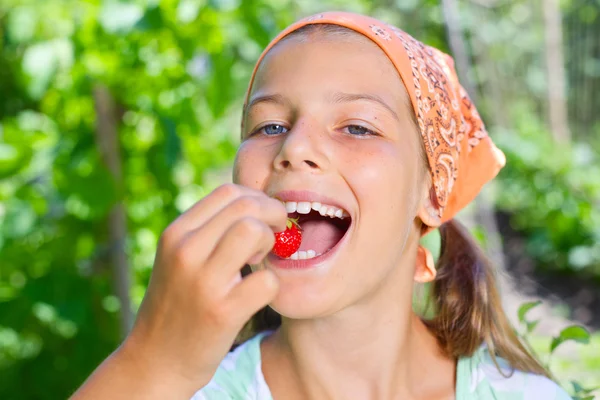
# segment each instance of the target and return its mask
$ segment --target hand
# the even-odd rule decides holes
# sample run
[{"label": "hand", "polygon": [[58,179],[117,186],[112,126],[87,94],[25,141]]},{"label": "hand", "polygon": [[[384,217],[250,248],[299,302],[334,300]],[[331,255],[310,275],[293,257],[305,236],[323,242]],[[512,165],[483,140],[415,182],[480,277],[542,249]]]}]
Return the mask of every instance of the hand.
[{"label": "hand", "polygon": [[242,279],[240,270],[246,263],[257,263],[269,253],[274,244],[274,232],[285,230],[287,213],[282,203],[258,191],[228,183],[218,188],[174,221],[161,235],[151,279],[132,331],[119,351],[126,358],[148,371],[148,375],[180,385],[189,385],[192,393],[207,384],[232,345],[237,334],[252,315],[271,301],[277,295],[278,283],[275,274],[268,270],[257,271]]}]

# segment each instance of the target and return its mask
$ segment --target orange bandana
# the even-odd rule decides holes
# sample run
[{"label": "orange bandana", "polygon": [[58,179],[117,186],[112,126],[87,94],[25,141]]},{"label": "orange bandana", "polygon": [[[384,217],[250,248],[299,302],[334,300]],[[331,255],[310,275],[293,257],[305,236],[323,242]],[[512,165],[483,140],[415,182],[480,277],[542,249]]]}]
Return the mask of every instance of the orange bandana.
[{"label": "orange bandana", "polygon": [[[484,184],[495,177],[505,163],[505,156],[492,142],[476,109],[458,80],[453,60],[450,56],[415,39],[402,30],[373,18],[347,12],[327,12],[299,20],[280,33],[264,50],[254,69],[246,97],[247,101],[257,69],[267,52],[286,35],[306,25],[315,24],[331,24],[348,28],[369,38],[383,50],[398,71],[410,97],[426,152],[433,181],[438,208],[442,223],[451,219],[464,207],[475,198]],[[434,271],[433,258],[425,248],[419,247],[418,261]],[[432,228],[422,233],[428,233]]]}]

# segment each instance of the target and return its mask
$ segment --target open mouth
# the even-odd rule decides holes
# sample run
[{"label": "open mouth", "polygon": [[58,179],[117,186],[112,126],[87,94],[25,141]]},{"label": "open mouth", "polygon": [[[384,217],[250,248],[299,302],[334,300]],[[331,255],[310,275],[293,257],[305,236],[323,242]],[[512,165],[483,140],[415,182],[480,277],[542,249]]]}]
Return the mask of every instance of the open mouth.
[{"label": "open mouth", "polygon": [[337,245],[349,229],[352,221],[348,212],[338,207],[316,202],[285,202],[286,208],[289,218],[298,218],[298,223],[302,231],[302,240],[301,245],[298,251],[290,256],[289,259],[296,260],[311,259],[327,253]]}]

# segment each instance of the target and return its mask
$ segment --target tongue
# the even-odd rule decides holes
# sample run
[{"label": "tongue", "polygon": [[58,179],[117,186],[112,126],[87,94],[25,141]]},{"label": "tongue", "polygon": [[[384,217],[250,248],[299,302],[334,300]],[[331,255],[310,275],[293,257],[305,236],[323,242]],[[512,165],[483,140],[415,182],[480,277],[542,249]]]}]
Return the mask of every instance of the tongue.
[{"label": "tongue", "polygon": [[322,254],[334,247],[341,239],[346,232],[332,223],[324,219],[318,219],[314,220],[306,220],[301,223],[302,233],[302,240],[300,248],[301,251],[314,250],[318,256],[318,254]]}]

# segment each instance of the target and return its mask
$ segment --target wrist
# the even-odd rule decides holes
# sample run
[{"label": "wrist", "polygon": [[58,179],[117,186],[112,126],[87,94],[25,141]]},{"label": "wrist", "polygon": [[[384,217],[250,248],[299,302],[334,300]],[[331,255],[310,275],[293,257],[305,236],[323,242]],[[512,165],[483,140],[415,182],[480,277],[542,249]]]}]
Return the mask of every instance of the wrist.
[{"label": "wrist", "polygon": [[140,387],[144,387],[146,392],[152,392],[152,398],[159,398],[188,399],[192,397],[194,393],[209,383],[211,377],[205,377],[187,373],[176,365],[178,360],[174,361],[169,357],[165,357],[148,351],[141,346],[132,338],[127,338],[115,352],[112,357],[126,369],[127,375],[138,381]]}]

